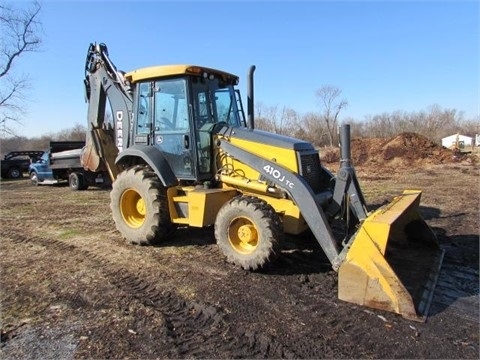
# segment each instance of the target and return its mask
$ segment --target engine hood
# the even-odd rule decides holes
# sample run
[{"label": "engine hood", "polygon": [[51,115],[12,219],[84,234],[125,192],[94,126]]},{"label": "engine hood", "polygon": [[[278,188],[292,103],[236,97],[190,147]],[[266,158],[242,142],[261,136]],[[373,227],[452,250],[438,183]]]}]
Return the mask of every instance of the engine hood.
[{"label": "engine hood", "polygon": [[286,149],[289,149],[297,151],[302,151],[315,150],[312,144],[308,142],[294,138],[269,132],[256,129],[240,128],[230,128],[226,135],[232,139],[236,139],[245,140],[261,144],[269,145]]}]

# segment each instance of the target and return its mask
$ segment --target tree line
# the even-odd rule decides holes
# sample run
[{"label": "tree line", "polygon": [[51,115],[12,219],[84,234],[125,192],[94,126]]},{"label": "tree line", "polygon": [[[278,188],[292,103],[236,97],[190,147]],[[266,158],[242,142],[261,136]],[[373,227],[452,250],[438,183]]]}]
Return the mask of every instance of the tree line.
[{"label": "tree line", "polygon": [[57,132],[47,133],[38,137],[33,137],[29,138],[25,136],[11,136],[1,139],[1,146],[0,148],[2,157],[12,151],[24,151],[28,150],[43,151],[48,150],[50,145],[50,141],[85,141],[87,129],[86,126],[80,124],[76,124],[71,128],[65,129]]},{"label": "tree line", "polygon": [[303,115],[290,108],[274,106],[270,107],[260,103],[255,108],[257,128],[302,139],[312,143],[317,146],[338,146],[338,126],[342,124],[350,124],[352,137],[367,138],[389,138],[405,132],[416,133],[423,136],[436,143],[441,144],[441,139],[447,136],[458,133],[475,138],[475,134],[480,134],[480,118],[472,119],[466,119],[463,113],[453,109],[444,109],[436,103],[425,110],[408,112],[400,110],[368,116],[361,120],[350,118],[345,118],[339,121],[336,111],[326,111],[325,107],[321,112],[310,112]]},{"label": "tree line", "polygon": [[[384,113],[367,117],[363,120],[348,118],[339,121],[338,114],[332,118],[327,123],[325,113],[320,112],[316,113],[310,112],[303,115],[290,108],[274,106],[266,106],[261,103],[257,103],[255,109],[256,120],[255,125],[258,129],[302,139],[320,147],[338,144],[338,134],[335,127],[343,123],[351,124],[352,137],[367,138],[389,138],[405,132],[417,133],[440,145],[442,138],[457,133],[473,137],[480,132],[480,119],[465,119],[462,113],[454,109],[443,109],[438,105],[434,105],[425,110],[409,112],[399,110],[391,113]],[[28,138],[24,136],[13,136],[1,139],[1,150],[2,156],[10,151],[23,150],[44,150],[48,149],[50,141],[84,141],[86,137],[86,125],[76,124],[71,128],[65,129],[55,133],[48,133],[39,137]]]}]

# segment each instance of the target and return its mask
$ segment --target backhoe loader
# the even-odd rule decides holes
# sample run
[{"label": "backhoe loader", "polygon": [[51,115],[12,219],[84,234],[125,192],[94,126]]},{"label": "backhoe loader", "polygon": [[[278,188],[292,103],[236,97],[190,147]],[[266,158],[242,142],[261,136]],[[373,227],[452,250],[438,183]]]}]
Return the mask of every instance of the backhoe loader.
[{"label": "backhoe loader", "polygon": [[[421,216],[419,210],[421,190],[406,190],[390,203],[374,211],[368,209],[350,158],[350,125],[341,126],[341,165],[336,176],[321,164],[318,150],[308,142],[255,129],[253,112],[254,96],[253,81],[254,65],[249,70],[247,88],[247,119],[237,87],[239,78],[231,73],[197,65],[165,65],[142,68],[125,73],[117,69],[110,59],[106,44],[91,43],[87,52],[84,81],[89,123],[86,145],[82,153],[82,166],[91,171],[108,171],[112,180],[111,201],[110,205],[116,228],[129,243],[145,245],[157,243],[171,236],[178,226],[202,227],[213,226],[216,242],[228,261],[247,270],[259,270],[280,254],[283,234],[301,234],[309,228],[338,275],[338,298],[349,302],[401,314],[404,318],[425,321],[443,256],[435,235]],[[344,230],[341,236],[335,235],[331,225],[333,221],[342,223]],[[111,116],[105,115],[111,107]]]}]

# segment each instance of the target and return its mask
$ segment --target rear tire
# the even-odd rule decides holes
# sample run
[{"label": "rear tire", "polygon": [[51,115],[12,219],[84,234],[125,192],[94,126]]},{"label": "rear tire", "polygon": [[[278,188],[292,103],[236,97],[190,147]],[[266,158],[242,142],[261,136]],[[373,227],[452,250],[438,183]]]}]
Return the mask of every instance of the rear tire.
[{"label": "rear tire", "polygon": [[74,191],[86,190],[88,188],[88,184],[86,182],[85,178],[82,174],[74,172],[72,172],[69,176],[69,185],[71,190]]},{"label": "rear tire", "polygon": [[22,171],[17,167],[13,167],[8,170],[8,175],[7,173],[8,178],[14,179],[18,179],[23,177]]},{"label": "rear tire", "polygon": [[284,236],[281,222],[279,217],[275,212],[273,208],[264,201],[252,196],[238,196],[227,203],[219,210],[215,223],[215,236],[218,246],[227,258],[228,261],[242,267],[244,270],[256,270],[261,268],[275,259],[279,253],[280,244]]},{"label": "rear tire", "polygon": [[120,173],[112,185],[112,190],[110,194],[112,215],[117,229],[129,243],[144,245],[152,245],[160,242],[173,233],[176,228],[176,224],[173,224],[170,219],[166,190],[156,175],[149,167],[139,165],[128,169]]}]

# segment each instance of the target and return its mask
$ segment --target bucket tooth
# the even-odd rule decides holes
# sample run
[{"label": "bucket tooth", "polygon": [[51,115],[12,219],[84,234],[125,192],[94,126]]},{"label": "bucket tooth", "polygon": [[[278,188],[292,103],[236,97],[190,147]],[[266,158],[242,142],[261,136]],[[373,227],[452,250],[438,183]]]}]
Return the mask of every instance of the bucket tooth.
[{"label": "bucket tooth", "polygon": [[338,298],[342,300],[365,306],[397,313],[406,318],[418,321],[425,321],[434,291],[443,258],[443,253],[433,232],[420,215],[419,210],[421,191],[413,190],[406,190],[402,195],[396,198],[389,204],[375,211],[367,217],[347,246],[344,260],[339,268]]}]

